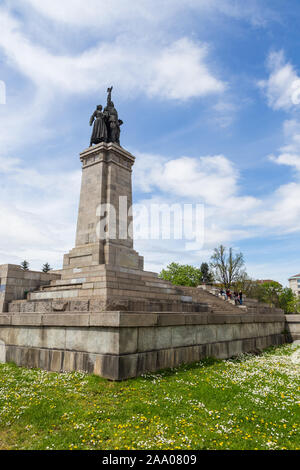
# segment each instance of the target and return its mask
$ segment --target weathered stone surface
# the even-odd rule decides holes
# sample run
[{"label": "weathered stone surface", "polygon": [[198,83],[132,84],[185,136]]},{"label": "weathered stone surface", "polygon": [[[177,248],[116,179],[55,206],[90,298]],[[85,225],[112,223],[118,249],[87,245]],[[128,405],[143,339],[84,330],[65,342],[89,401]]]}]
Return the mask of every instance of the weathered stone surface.
[{"label": "weathered stone surface", "polygon": [[40,336],[40,347],[51,349],[59,349],[63,350],[68,349],[66,345],[66,329],[64,328],[52,327],[46,327],[48,328],[43,328],[43,329]]},{"label": "weathered stone surface", "polygon": [[119,331],[119,354],[126,354],[133,353],[137,352],[137,348],[138,332],[137,328],[121,328]]},{"label": "weathered stone surface", "polygon": [[183,316],[185,315],[172,313],[173,314],[162,314],[158,315],[158,324],[159,326],[170,325],[184,325],[185,323],[185,317]]},{"label": "weathered stone surface", "polygon": [[40,313],[48,313],[52,311],[52,302],[50,301],[46,301],[42,302],[35,302],[35,312]]},{"label": "weathered stone surface", "polygon": [[59,372],[63,370],[62,360],[63,354],[63,352],[61,351],[51,351],[50,358],[50,370],[52,371]]},{"label": "weathered stone surface", "polygon": [[[26,293],[48,284],[53,280],[59,279],[61,276],[53,272],[49,273],[44,273],[32,271],[23,271],[20,266],[7,264],[9,265],[0,265],[0,274],[2,290],[0,293],[0,313],[8,310],[13,313],[18,313],[19,311],[17,306],[13,305],[10,308],[9,303],[16,300],[21,300],[25,299]],[[23,312],[32,312],[31,307],[27,304],[25,304]]]},{"label": "weathered stone surface", "polygon": [[89,308],[89,301],[71,301],[70,304],[70,311],[73,312],[79,311],[80,312],[88,312]]},{"label": "weathered stone surface", "polygon": [[0,314],[0,328],[2,324],[3,325],[10,325],[12,322],[12,316],[10,315],[4,314]]},{"label": "weathered stone surface", "polygon": [[25,325],[32,326],[40,326],[42,322],[42,315],[33,313],[34,314],[27,313],[25,313],[21,315],[14,315],[12,319],[11,320],[11,324],[14,325],[18,325],[27,326]]},{"label": "weathered stone surface", "polygon": [[0,364],[2,364],[6,363],[6,346],[4,342],[0,340]]},{"label": "weathered stone surface", "polygon": [[220,359],[225,359],[229,357],[230,357],[229,344],[228,342],[216,342],[218,343],[213,343],[209,345],[210,347],[209,355],[212,357],[214,357]]},{"label": "weathered stone surface", "polygon": [[105,311],[106,303],[106,301],[102,299],[91,299],[89,304],[89,308],[91,312],[101,312]]},{"label": "weathered stone surface", "polygon": [[20,305],[20,313],[33,313],[35,310],[35,306],[33,302],[26,302],[21,304]]},{"label": "weathered stone surface", "polygon": [[89,314],[74,314],[62,312],[63,313],[57,313],[47,314],[43,315],[42,320],[43,325],[60,326],[64,326],[69,327],[76,326],[80,327],[82,326],[89,327]]},{"label": "weathered stone surface", "polygon": [[156,371],[157,369],[158,355],[158,351],[151,351],[147,353],[141,353],[137,355],[136,373],[136,377],[143,374],[147,372]]},{"label": "weathered stone surface", "polygon": [[286,324],[287,336],[290,342],[291,341],[296,341],[300,340],[300,316],[299,314],[297,315],[286,315]]},{"label": "weathered stone surface", "polygon": [[150,326],[154,326],[158,325],[158,319],[159,315],[158,314],[148,313],[144,314],[132,313],[126,313],[120,312],[119,317],[119,325],[124,327],[128,327],[133,326],[131,327]]},{"label": "weathered stone surface", "polygon": [[[79,269],[94,264],[105,264],[128,267],[137,269],[142,268],[142,258],[133,249],[133,239],[119,236],[119,217],[116,221],[117,227],[116,233],[118,235],[110,240],[108,230],[106,242],[98,236],[96,230],[99,224],[98,206],[112,203],[118,215],[119,211],[120,197],[126,198],[129,208],[132,204],[132,198],[131,169],[134,163],[135,159],[130,153],[115,144],[103,142],[82,152],[80,156],[82,163],[82,181],[76,239],[76,247],[64,256],[64,268],[70,267]],[[132,216],[121,222],[128,229]]]},{"label": "weathered stone surface", "polygon": [[236,341],[231,341],[227,343],[228,351],[228,356],[230,357],[234,357],[239,355],[243,353],[243,341],[241,340],[234,340]]},{"label": "weathered stone surface", "polygon": [[8,309],[9,313],[19,313],[20,311],[20,305],[19,303],[15,303],[13,302],[8,305]]},{"label": "weathered stone surface", "polygon": [[52,304],[52,310],[55,312],[63,312],[67,310],[69,306],[69,302],[65,301],[53,301]]},{"label": "weathered stone surface", "polygon": [[209,325],[204,325],[200,327],[196,328],[196,343],[199,344],[203,344],[216,342],[217,338],[217,331],[219,326],[213,325],[207,324]]},{"label": "weathered stone surface", "polygon": [[102,313],[92,313],[90,316],[89,323],[91,327],[101,326],[106,327],[108,326],[113,327],[119,327],[120,325],[120,312],[106,312]]},{"label": "weathered stone surface", "polygon": [[171,329],[172,333],[172,338],[171,342],[173,347],[189,346],[197,343],[197,337],[196,330],[194,326],[186,325],[188,326],[176,326]]},{"label": "weathered stone surface", "polygon": [[121,380],[120,378],[119,363],[119,356],[108,355],[104,355],[102,360],[101,367],[102,376],[107,378],[111,380]]},{"label": "weathered stone surface", "polygon": [[129,307],[129,302],[128,300],[116,299],[91,299],[90,301],[89,310],[92,312],[114,311],[127,311]]},{"label": "weathered stone surface", "polygon": [[196,325],[203,324],[207,324],[208,322],[208,315],[206,314],[189,314],[185,315],[185,324],[192,324]]},{"label": "weathered stone surface", "polygon": [[61,371],[80,370],[97,374],[112,380],[121,380],[137,376],[149,371],[155,371],[164,368],[174,367],[184,363],[195,362],[206,357],[226,358],[235,356],[243,352],[255,352],[272,344],[282,344],[285,340],[284,335],[270,336],[243,340],[209,343],[205,345],[195,345],[175,348],[171,347],[154,351],[121,355],[116,354],[88,353],[80,351],[57,350],[38,347],[21,346],[0,344],[0,359],[14,362],[19,365],[29,367],[38,367],[53,371]]},{"label": "weathered stone surface", "polygon": [[172,331],[171,327],[162,327],[152,328],[150,327],[146,328],[142,327],[138,329],[138,351],[140,352],[157,350],[170,347],[172,346]]}]

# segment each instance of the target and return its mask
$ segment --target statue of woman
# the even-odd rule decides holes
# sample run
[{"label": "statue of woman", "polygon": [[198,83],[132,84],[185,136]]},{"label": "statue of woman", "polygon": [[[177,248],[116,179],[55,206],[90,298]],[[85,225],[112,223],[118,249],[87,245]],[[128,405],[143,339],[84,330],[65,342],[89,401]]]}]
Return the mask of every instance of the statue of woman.
[{"label": "statue of woman", "polygon": [[101,142],[107,142],[108,136],[107,126],[105,121],[106,117],[105,113],[102,112],[102,106],[98,104],[97,108],[93,114],[90,119],[90,126],[94,125],[92,134],[91,138],[90,147],[94,144],[98,144]]}]

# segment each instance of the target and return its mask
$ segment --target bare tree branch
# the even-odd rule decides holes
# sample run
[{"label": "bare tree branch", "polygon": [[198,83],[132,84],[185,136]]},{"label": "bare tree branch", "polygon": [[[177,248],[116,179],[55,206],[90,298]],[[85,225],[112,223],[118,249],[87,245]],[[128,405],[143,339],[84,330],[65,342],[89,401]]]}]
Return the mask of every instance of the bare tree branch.
[{"label": "bare tree branch", "polygon": [[214,272],[214,276],[217,281],[224,285],[225,288],[230,288],[232,284],[239,281],[245,275],[245,271],[242,269],[244,265],[244,258],[242,253],[238,253],[234,256],[232,248],[229,249],[228,254],[226,248],[222,245],[218,246],[220,247],[214,249],[214,252],[211,258],[211,267]]}]

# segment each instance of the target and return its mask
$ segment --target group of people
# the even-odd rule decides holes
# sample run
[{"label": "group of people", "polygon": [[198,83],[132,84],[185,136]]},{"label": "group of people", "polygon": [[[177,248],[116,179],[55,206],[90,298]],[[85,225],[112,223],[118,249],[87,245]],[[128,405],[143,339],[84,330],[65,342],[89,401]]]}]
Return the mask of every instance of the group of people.
[{"label": "group of people", "polygon": [[243,303],[243,293],[242,291],[236,292],[238,291],[234,291],[233,294],[230,289],[227,289],[226,291],[223,289],[221,289],[220,292],[220,296],[225,297],[227,301],[228,300],[233,300],[235,301],[235,305],[242,305]]}]

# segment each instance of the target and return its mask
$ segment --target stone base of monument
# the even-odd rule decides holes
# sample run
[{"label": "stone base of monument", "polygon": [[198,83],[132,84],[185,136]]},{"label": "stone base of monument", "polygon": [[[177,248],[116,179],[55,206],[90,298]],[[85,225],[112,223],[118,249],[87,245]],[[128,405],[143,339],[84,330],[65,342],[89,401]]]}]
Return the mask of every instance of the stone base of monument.
[{"label": "stone base of monument", "polygon": [[[81,159],[83,171],[75,247],[65,256],[62,270],[45,274],[22,271],[18,266],[8,265],[0,267],[0,362],[14,362],[20,366],[41,368],[52,371],[65,371],[80,370],[97,374],[112,380],[122,380],[146,373],[197,361],[205,357],[228,358],[246,352],[257,352],[268,346],[282,344],[285,340],[285,317],[282,311],[259,305],[243,310],[200,289],[179,287],[158,278],[157,274],[143,271],[143,258],[133,248],[133,239],[124,237],[124,231],[128,234],[132,218],[123,206],[125,200],[129,209],[132,204],[131,171],[136,158],[116,144],[101,143],[82,152]],[[107,219],[103,238],[99,237],[103,218]]]},{"label": "stone base of monument", "polygon": [[39,313],[57,311],[82,311],[98,312],[115,310],[152,312],[150,311],[163,311],[180,312],[199,311],[199,302],[195,302],[190,295],[186,295],[184,290],[158,278],[158,276],[154,273],[107,265],[99,265],[72,269],[68,268],[61,271],[61,279],[52,280],[48,285],[44,285],[37,290],[28,294],[26,300],[16,300],[9,303],[8,311],[12,313],[30,313],[35,312]]},{"label": "stone base of monument", "polygon": [[287,335],[290,342],[298,342],[299,345],[300,343],[300,315],[298,314],[293,315],[289,314],[290,315],[286,315],[286,325]]},{"label": "stone base of monument", "polygon": [[[44,277],[41,287],[30,292],[25,300],[10,300],[7,305],[7,312],[0,313],[0,362],[14,362],[21,366],[42,368],[51,371],[64,371],[81,370],[115,380],[122,380],[165,368],[172,368],[181,364],[195,362],[205,357],[228,358],[242,353],[257,352],[271,345],[285,343],[285,317],[282,311],[258,304],[244,310],[230,304],[201,289],[174,286],[160,279],[153,273],[106,265],[77,268],[67,268],[59,272]],[[25,272],[10,265],[6,285],[23,285],[23,277],[28,279],[40,277],[35,273]],[[16,299],[20,293],[16,291]]]},{"label": "stone base of monument", "polygon": [[278,314],[259,315],[243,313],[225,314],[207,312],[195,313],[155,313],[114,311],[102,313],[79,312],[75,313],[42,313],[0,314],[0,358],[4,362],[14,362],[20,366],[42,368],[51,371],[68,371],[79,370],[93,373],[112,380],[121,380],[139,376],[149,372],[195,362],[207,357],[228,358],[242,353],[257,352],[271,345],[277,345],[285,343],[285,316]]}]

